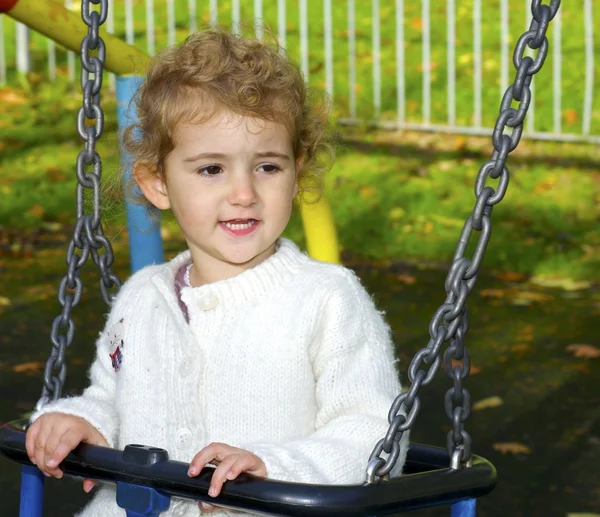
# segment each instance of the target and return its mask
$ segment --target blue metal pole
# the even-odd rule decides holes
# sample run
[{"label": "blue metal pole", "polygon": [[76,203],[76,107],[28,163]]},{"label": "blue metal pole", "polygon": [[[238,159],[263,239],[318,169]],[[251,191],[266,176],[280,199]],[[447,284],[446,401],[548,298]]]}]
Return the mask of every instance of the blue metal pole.
[{"label": "blue metal pole", "polygon": [[452,504],[451,509],[451,517],[476,517],[476,499],[469,499]]},{"label": "blue metal pole", "polygon": [[[133,204],[126,200],[126,208],[129,237],[130,260],[132,273],[148,265],[161,263],[165,260],[160,232],[160,212],[155,208],[151,215],[144,206]],[[122,132],[128,126],[138,121],[134,106],[131,101],[136,90],[144,78],[137,76],[125,76],[116,78],[116,90],[118,106],[117,110],[119,130],[119,141],[122,142]],[[128,182],[132,173],[130,156],[124,151],[121,144],[121,162],[125,170],[124,181]]]},{"label": "blue metal pole", "polygon": [[43,513],[44,485],[44,476],[40,470],[35,466],[27,465],[22,466],[20,505],[20,517],[42,517]]},{"label": "blue metal pole", "polygon": [[159,517],[160,514],[169,508],[170,504],[170,496],[163,494],[152,488],[119,482],[117,482],[117,492],[116,499],[118,506],[126,510],[127,517]]}]

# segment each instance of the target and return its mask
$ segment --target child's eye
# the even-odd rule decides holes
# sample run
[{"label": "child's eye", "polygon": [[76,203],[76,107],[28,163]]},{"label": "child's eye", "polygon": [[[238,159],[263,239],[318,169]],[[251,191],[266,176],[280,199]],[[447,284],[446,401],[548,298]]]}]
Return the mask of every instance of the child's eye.
[{"label": "child's eye", "polygon": [[221,173],[222,169],[220,166],[216,165],[210,165],[205,167],[197,169],[197,171],[200,175],[209,176],[215,176]]},{"label": "child's eye", "polygon": [[273,174],[282,170],[281,169],[280,167],[274,164],[264,164],[260,166],[259,165],[259,169],[263,169],[262,172],[264,172],[268,174]]}]

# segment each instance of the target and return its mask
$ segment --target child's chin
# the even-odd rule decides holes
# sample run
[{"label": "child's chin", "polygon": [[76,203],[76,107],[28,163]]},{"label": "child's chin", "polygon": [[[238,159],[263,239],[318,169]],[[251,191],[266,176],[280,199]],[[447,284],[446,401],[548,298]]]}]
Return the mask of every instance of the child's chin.
[{"label": "child's chin", "polygon": [[257,260],[257,257],[261,254],[255,250],[237,250],[237,253],[229,253],[226,257],[226,259],[229,263],[234,264],[241,266]]}]

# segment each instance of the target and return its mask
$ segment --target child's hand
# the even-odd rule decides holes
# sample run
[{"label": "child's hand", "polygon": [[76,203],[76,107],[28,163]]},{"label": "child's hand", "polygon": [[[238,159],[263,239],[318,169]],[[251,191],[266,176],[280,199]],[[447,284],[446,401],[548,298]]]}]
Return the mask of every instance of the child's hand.
[{"label": "child's hand", "polygon": [[[84,419],[72,415],[57,413],[49,413],[41,416],[31,425],[26,434],[26,448],[30,461],[39,468],[42,473],[48,477],[53,476],[59,479],[63,477],[63,472],[58,466],[70,452],[82,442],[102,446],[109,446],[99,431]],[[84,489],[87,493],[96,483],[86,478],[84,482]]]},{"label": "child's hand", "polygon": [[[207,463],[211,463],[217,466],[212,475],[211,484],[209,490],[209,495],[214,498],[219,494],[223,485],[226,480],[232,480],[238,477],[243,471],[253,475],[261,477],[266,477],[267,473],[265,464],[259,457],[249,451],[230,446],[222,443],[212,443],[196,454],[191,463],[187,474],[192,477],[197,476]],[[205,513],[209,508],[201,505],[201,507]]]}]

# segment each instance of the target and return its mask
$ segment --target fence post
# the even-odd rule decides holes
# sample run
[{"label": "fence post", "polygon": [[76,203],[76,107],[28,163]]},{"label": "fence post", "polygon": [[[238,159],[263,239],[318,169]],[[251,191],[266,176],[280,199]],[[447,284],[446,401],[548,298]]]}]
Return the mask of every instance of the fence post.
[{"label": "fence post", "polygon": [[30,70],[30,53],[29,49],[30,35],[28,27],[21,23],[17,23],[15,35],[16,43],[16,60],[17,72],[20,74],[27,74]]}]

